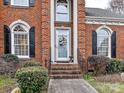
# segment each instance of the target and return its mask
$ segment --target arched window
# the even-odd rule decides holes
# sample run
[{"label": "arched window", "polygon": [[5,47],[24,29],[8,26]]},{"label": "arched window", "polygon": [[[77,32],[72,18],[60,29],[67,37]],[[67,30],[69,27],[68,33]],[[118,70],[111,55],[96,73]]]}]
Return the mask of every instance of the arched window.
[{"label": "arched window", "polygon": [[111,35],[110,31],[106,28],[103,28],[97,31],[97,55],[101,55],[111,57]]},{"label": "arched window", "polygon": [[29,57],[29,30],[26,25],[18,23],[16,24],[12,27],[12,33],[11,31],[12,36],[11,34],[12,38],[12,54],[14,54],[18,56],[19,57],[24,57],[22,58],[27,57]]},{"label": "arched window", "polygon": [[55,15],[56,21],[65,21],[65,22],[70,20],[70,4],[68,0],[56,0],[56,10]]}]

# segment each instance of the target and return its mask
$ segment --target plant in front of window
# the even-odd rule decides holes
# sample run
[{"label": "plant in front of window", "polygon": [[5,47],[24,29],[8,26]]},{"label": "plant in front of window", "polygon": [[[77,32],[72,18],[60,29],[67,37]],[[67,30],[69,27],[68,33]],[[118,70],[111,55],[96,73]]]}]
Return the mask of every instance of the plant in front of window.
[{"label": "plant in front of window", "polygon": [[17,71],[19,63],[19,60],[17,56],[15,55],[10,54],[6,54],[1,57],[2,58],[0,64],[0,74],[8,75],[12,77],[16,76],[15,75],[16,70]]},{"label": "plant in front of window", "polygon": [[5,54],[1,57],[7,62],[12,62],[16,64],[19,63],[19,59],[16,55],[10,54]]},{"label": "plant in front of window", "polygon": [[106,67],[109,62],[110,62],[110,58],[105,56],[95,55],[91,55],[93,56],[89,56],[87,61],[88,61],[89,64],[91,69],[92,67],[94,72],[92,73],[95,75],[103,74],[106,74]]},{"label": "plant in front of window", "polygon": [[34,60],[32,60],[25,62],[23,65],[23,67],[29,67],[38,66],[42,66],[41,63]]},{"label": "plant in front of window", "polygon": [[121,60],[120,65],[121,72],[124,72],[124,60]]},{"label": "plant in front of window", "polygon": [[107,73],[113,74],[111,73],[116,73],[124,71],[124,64],[123,60],[117,59],[111,59],[111,63],[110,61],[109,63],[106,67],[106,69]]}]

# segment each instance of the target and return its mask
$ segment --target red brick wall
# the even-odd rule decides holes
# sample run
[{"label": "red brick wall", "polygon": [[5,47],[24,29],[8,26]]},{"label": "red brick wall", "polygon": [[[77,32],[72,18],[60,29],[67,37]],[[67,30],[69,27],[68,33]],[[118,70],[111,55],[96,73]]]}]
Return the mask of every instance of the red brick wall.
[{"label": "red brick wall", "polygon": [[[0,54],[3,54],[4,52],[4,35],[3,27],[4,25],[8,25],[8,27],[11,23],[20,19],[26,22],[31,26],[35,26],[36,30],[35,38],[36,42],[35,47],[36,48],[35,51],[36,55],[35,58],[40,61],[45,65],[44,61],[48,59],[50,56],[50,44],[53,42],[50,42],[50,0],[36,0],[35,5],[35,7],[25,8],[15,8],[11,6],[7,6],[3,5],[3,0],[1,0],[0,3]],[[81,55],[83,58],[87,58],[88,56],[92,55],[92,31],[96,30],[97,28],[101,26],[102,25],[85,24],[85,0],[78,0],[78,48],[80,49]],[[108,25],[112,30],[117,32],[116,36],[117,38],[116,42],[117,46],[116,50],[117,54],[116,54],[118,59],[119,58],[124,59],[124,43],[123,45],[124,37],[124,26],[116,26]]]},{"label": "red brick wall", "polygon": [[20,19],[28,23],[31,27],[34,26],[35,26],[35,32],[36,32],[35,36],[36,34],[35,38],[36,42],[35,46],[36,50],[35,53],[36,51],[35,55],[36,53],[36,59],[41,60],[41,50],[42,46],[41,42],[42,38],[41,39],[42,31],[42,27],[41,22],[42,24],[41,20],[42,16],[42,7],[41,5],[43,1],[48,1],[46,0],[36,0],[35,5],[35,7],[26,8],[22,7],[22,8],[17,7],[7,6],[3,5],[3,0],[1,0],[0,3],[0,54],[3,54],[4,52],[4,42],[3,27],[4,25],[8,25],[8,26],[13,22],[18,20],[19,19]]},{"label": "red brick wall", "polygon": [[78,0],[78,48],[80,49],[81,55],[84,59],[86,56],[86,36],[85,23],[85,0]]},{"label": "red brick wall", "polygon": [[[105,25],[108,26],[112,31],[116,31],[116,57],[122,59],[124,59],[124,43],[123,45],[124,39],[124,26],[110,25]],[[86,52],[87,57],[91,55],[92,55],[92,31],[97,31],[95,30],[101,26],[103,25],[93,24],[87,24],[86,27],[87,37],[86,42],[87,40],[86,44],[87,48],[86,46],[87,54]]]},{"label": "red brick wall", "polygon": [[50,0],[41,0],[42,8],[41,12],[42,10],[41,24],[42,22],[41,27],[42,35],[41,33],[42,39],[42,41],[40,42],[42,46],[42,51],[40,52],[42,52],[41,56],[42,54],[42,60],[41,60],[45,66],[45,62],[43,61],[47,60],[48,61],[50,57],[50,42],[51,44],[50,37]]}]

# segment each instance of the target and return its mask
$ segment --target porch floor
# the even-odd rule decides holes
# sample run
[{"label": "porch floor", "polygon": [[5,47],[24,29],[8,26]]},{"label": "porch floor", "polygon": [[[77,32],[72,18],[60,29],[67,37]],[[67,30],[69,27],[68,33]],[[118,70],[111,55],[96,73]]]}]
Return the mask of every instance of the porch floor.
[{"label": "porch floor", "polygon": [[48,93],[98,93],[91,85],[84,80],[82,79],[50,79],[49,88],[48,89]]}]

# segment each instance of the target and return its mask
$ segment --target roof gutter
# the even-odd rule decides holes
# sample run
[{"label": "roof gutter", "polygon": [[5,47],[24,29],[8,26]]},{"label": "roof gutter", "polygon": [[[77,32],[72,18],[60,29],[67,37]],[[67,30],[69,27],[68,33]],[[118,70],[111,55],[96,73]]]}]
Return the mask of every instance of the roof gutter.
[{"label": "roof gutter", "polygon": [[85,21],[86,23],[97,24],[104,24],[117,25],[121,25],[119,24],[124,25],[124,18],[120,18],[106,17],[99,17],[91,16],[87,16],[85,17]]}]

